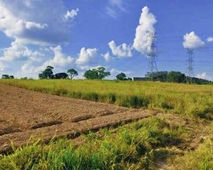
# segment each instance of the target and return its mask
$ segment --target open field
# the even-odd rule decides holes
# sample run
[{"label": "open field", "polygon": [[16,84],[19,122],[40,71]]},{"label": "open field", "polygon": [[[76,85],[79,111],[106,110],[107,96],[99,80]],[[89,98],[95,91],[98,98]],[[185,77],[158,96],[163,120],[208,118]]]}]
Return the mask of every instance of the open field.
[{"label": "open field", "polygon": [[0,151],[4,152],[10,149],[10,140],[13,140],[15,145],[18,146],[24,144],[32,135],[36,138],[42,137],[46,140],[50,139],[54,136],[67,136],[74,139],[80,133],[86,132],[89,130],[95,130],[124,122],[128,122],[155,114],[155,112],[149,113],[142,110],[129,109],[107,104],[93,102],[62,97],[39,93],[15,87],[11,87],[0,83],[0,103],[1,101],[0,110],[1,115],[0,120]]},{"label": "open field", "polygon": [[[125,169],[213,169],[213,138],[212,131],[213,125],[212,121],[213,109],[213,87],[209,85],[204,86],[175,84],[152,82],[129,82],[99,81],[37,80],[1,80],[0,82],[20,87],[20,88],[9,86],[4,84],[0,84],[0,115],[0,147],[1,153],[10,153],[8,156],[0,156],[0,169],[86,169]],[[78,98],[80,99],[73,99],[69,97]],[[49,144],[44,146],[44,142]],[[56,141],[55,139],[61,137]]]},{"label": "open field", "polygon": [[14,86],[20,87],[35,91],[56,95],[69,97],[73,98],[89,100],[106,103],[114,104],[120,106],[136,108],[156,109],[161,111],[168,112],[172,112],[185,115],[189,117],[199,117],[207,119],[212,119],[213,105],[213,85],[200,85],[180,84],[172,83],[152,82],[110,81],[100,81],[76,80],[72,81],[68,80],[20,80],[1,80],[1,82]]}]

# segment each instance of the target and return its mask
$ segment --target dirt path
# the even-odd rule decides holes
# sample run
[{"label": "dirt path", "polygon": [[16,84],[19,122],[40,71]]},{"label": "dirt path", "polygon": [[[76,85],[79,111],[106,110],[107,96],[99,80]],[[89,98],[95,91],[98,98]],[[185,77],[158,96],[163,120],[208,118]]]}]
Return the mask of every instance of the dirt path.
[{"label": "dirt path", "polygon": [[142,110],[130,109],[125,108],[113,105],[69,98],[50,95],[31,91],[15,87],[8,86],[0,83],[0,154],[10,150],[10,140],[14,141],[15,146],[19,146],[25,144],[32,135],[36,138],[42,137],[46,140],[50,139],[54,136],[58,137],[61,136],[66,136],[70,138],[74,138],[83,133],[87,132],[89,130],[97,130],[103,127],[116,126],[122,123],[126,123],[143,118],[144,118],[157,113],[146,112]]}]

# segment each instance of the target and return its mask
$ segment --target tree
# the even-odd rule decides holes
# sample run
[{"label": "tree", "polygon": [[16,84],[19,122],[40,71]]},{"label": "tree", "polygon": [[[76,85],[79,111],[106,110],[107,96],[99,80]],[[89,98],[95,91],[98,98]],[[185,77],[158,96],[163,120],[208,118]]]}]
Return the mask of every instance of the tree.
[{"label": "tree", "polygon": [[78,72],[74,69],[68,69],[67,72],[69,75],[72,80],[75,76],[78,76]]},{"label": "tree", "polygon": [[39,78],[42,79],[50,79],[54,78],[53,71],[51,71],[55,68],[51,66],[47,66],[45,70],[43,71],[41,72],[43,73],[39,73]]},{"label": "tree", "polygon": [[159,71],[157,72],[152,72],[154,73],[148,72],[145,76],[146,78],[150,80],[153,79],[155,81],[160,81],[164,82],[167,81],[167,76],[168,72],[166,71]]},{"label": "tree", "polygon": [[121,73],[116,76],[117,80],[127,80],[126,75],[123,73]]},{"label": "tree", "polygon": [[12,75],[10,75],[10,79],[14,79],[14,76]]},{"label": "tree", "polygon": [[100,79],[101,80],[106,77],[112,74],[109,73],[111,72],[105,72],[105,68],[103,67],[99,67],[96,69],[88,70],[84,73],[84,77],[87,79]]},{"label": "tree", "polygon": [[3,74],[2,77],[2,79],[10,79],[10,76],[6,74]]},{"label": "tree", "polygon": [[63,72],[61,73],[59,73],[55,74],[54,78],[57,79],[64,79],[68,78],[68,74],[67,74]]},{"label": "tree", "polygon": [[180,72],[172,71],[168,73],[167,77],[167,81],[169,82],[184,83],[186,78],[185,74],[183,74]]}]

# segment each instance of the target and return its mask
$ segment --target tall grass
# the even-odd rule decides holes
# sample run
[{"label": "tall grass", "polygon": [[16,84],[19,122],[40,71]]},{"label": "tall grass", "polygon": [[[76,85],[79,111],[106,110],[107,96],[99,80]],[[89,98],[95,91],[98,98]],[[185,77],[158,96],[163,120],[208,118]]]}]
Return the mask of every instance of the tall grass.
[{"label": "tall grass", "polygon": [[212,136],[199,146],[197,150],[188,152],[182,157],[177,158],[173,163],[173,166],[169,169],[175,169],[180,170],[184,169],[185,170],[212,170],[213,168],[213,136]]},{"label": "tall grass", "polygon": [[126,82],[118,81],[100,81],[78,80],[11,80],[0,80],[3,83],[36,91],[50,94],[64,96],[81,99],[89,100],[114,104],[121,106],[137,108],[142,108],[161,109],[159,110],[174,112],[186,115],[192,117],[199,117],[207,119],[213,119],[213,85],[202,85],[180,84],[171,83],[153,82],[138,82],[124,81]]},{"label": "tall grass", "polygon": [[[204,128],[199,130],[199,135],[205,131],[204,125],[208,126],[208,133],[203,135],[211,134],[213,124],[207,125],[210,121],[204,120],[200,121],[201,118],[213,120],[213,86],[209,85],[196,85],[153,82],[131,82],[111,81],[63,80],[0,80],[0,83],[3,83],[36,91],[50,94],[114,104],[127,107],[155,109],[159,109],[165,112],[174,112],[182,115],[185,123],[178,125],[178,123],[172,125],[166,121],[156,117],[151,117],[116,129],[112,131],[104,129],[97,133],[90,133],[84,137],[85,142],[77,146],[67,139],[55,140],[51,141],[48,145],[44,145],[40,140],[32,145],[14,148],[14,153],[10,155],[0,155],[0,170],[7,169],[40,169],[47,170],[51,169],[56,170],[60,169],[83,170],[98,169],[102,170],[149,169],[158,169],[155,162],[160,161],[169,164],[168,169],[193,169],[198,170],[203,169],[213,169],[213,144],[213,137],[208,137],[197,149],[188,151],[181,151],[177,146],[190,141],[192,137],[197,135],[198,130],[195,128]],[[194,123],[187,125],[188,121],[193,121],[187,117],[199,118]],[[179,155],[181,157],[173,157],[170,155]],[[166,162],[166,160],[171,158],[171,162]],[[198,126],[199,122],[203,123]]]},{"label": "tall grass", "polygon": [[135,169],[133,170],[142,169],[153,169],[155,156],[158,151],[156,150],[154,155],[154,149],[167,145],[167,146],[171,145],[168,143],[170,139],[179,140],[183,131],[170,127],[169,124],[155,117],[149,117],[151,118],[130,124],[124,127],[120,127],[113,133],[103,128],[98,134],[92,133],[92,132],[85,136],[86,142],[82,145],[76,146],[71,142],[64,139],[53,141],[46,145],[41,144],[39,141],[31,145],[14,149],[14,154],[0,157],[0,169],[18,169],[23,169],[21,170],[29,169],[58,170],[62,169],[77,170],[94,170],[98,169],[103,170],[116,170]]}]

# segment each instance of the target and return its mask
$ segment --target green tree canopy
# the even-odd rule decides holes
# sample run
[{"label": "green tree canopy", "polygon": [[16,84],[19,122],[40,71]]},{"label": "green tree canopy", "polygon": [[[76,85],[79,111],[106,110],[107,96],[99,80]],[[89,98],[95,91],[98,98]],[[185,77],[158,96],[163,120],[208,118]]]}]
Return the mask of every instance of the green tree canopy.
[{"label": "green tree canopy", "polygon": [[10,75],[10,79],[14,79],[14,76],[12,75]]},{"label": "green tree canopy", "polygon": [[10,79],[10,76],[6,74],[3,74],[2,77],[2,79]]},{"label": "green tree canopy", "polygon": [[126,77],[126,76],[123,72],[121,73],[116,76],[117,80],[127,80]]},{"label": "green tree canopy", "polygon": [[45,70],[43,71],[41,71],[43,72],[39,74],[39,78],[42,79],[50,79],[54,78],[53,71],[51,71],[55,68],[51,66],[47,66]]},{"label": "green tree canopy", "polygon": [[67,79],[68,78],[68,74],[63,72],[61,73],[56,73],[54,76],[55,79]]},{"label": "green tree canopy", "polygon": [[154,73],[148,72],[145,76],[146,78],[150,80],[159,81],[163,81],[163,82],[167,81],[167,76],[168,72],[166,71],[160,71],[156,72],[152,72]]},{"label": "green tree canopy", "polygon": [[101,80],[106,77],[112,74],[109,73],[111,72],[105,72],[105,68],[103,67],[99,67],[96,69],[88,70],[84,73],[84,77],[87,79],[100,79]]},{"label": "green tree canopy", "polygon": [[183,74],[180,72],[172,71],[168,73],[167,77],[167,81],[169,82],[184,83],[186,78],[185,74]]},{"label": "green tree canopy", "polygon": [[74,69],[68,69],[67,72],[70,77],[70,79],[72,79],[76,76],[78,76],[78,72]]}]

